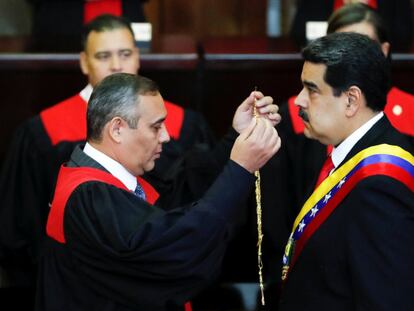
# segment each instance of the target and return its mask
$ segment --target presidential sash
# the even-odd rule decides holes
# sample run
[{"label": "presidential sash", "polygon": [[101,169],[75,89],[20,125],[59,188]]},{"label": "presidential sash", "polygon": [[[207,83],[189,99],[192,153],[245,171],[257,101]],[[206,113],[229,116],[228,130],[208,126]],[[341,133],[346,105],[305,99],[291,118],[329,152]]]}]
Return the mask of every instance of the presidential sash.
[{"label": "presidential sash", "polygon": [[407,186],[410,190],[414,191],[414,156],[400,147],[385,144],[370,147],[361,151],[336,170],[319,185],[305,203],[296,219],[283,256],[282,280],[286,280],[289,273],[307,241],[319,227],[329,216],[339,204],[354,187],[359,182],[365,178],[375,175],[384,175],[395,179]]}]

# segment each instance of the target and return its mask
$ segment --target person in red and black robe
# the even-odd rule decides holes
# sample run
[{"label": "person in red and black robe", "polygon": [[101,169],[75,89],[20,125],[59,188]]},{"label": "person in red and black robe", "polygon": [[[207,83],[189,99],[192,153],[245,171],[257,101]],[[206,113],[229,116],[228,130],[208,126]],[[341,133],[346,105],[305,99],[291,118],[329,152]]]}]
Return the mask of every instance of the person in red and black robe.
[{"label": "person in red and black robe", "polygon": [[[129,23],[125,19],[109,15],[102,15],[86,26],[83,42],[85,48],[81,53],[81,69],[88,78],[89,84],[79,93],[43,111],[38,115],[28,120],[17,129],[2,168],[0,180],[0,193],[2,197],[2,203],[0,207],[0,265],[6,269],[9,286],[32,286],[35,278],[35,265],[37,261],[45,228],[45,224],[58,171],[61,164],[68,160],[75,145],[86,140],[86,119],[87,103],[94,86],[106,76],[118,72],[137,73],[139,68],[139,55]],[[163,186],[170,167],[186,151],[192,149],[208,150],[214,145],[214,138],[203,116],[197,112],[186,109],[165,100],[168,116],[165,123],[172,140],[164,146],[164,151],[151,175],[152,183]],[[192,186],[186,185],[186,190]],[[198,164],[193,162],[192,167]],[[187,200],[192,199],[190,194]]]},{"label": "person in red and black robe", "polygon": [[[257,94],[249,96],[239,107],[233,119],[233,130],[240,134],[231,148],[220,148],[208,153],[211,163],[223,161],[221,172],[207,192],[196,202],[167,211],[151,204],[145,189],[140,189],[141,180],[135,178],[153,169],[165,143],[170,139],[164,123],[167,112],[157,86],[151,80],[135,75],[121,73],[107,76],[94,90],[88,105],[87,120],[87,143],[83,148],[76,147],[69,162],[61,167],[46,227],[47,236],[41,258],[36,305],[36,310],[161,310],[169,310],[182,305],[217,276],[225,249],[231,236],[231,229],[254,185],[254,174],[280,147],[280,141],[274,126],[277,119],[271,119],[268,112],[277,112],[270,98]],[[253,120],[252,106],[255,102],[256,96],[261,117],[267,115],[269,119]]]}]

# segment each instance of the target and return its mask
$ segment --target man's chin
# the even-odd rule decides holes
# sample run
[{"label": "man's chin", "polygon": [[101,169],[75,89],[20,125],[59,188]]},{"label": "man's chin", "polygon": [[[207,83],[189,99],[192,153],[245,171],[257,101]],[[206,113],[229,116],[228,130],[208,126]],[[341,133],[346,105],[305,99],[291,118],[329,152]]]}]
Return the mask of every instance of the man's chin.
[{"label": "man's chin", "polygon": [[308,128],[305,124],[304,133],[304,134],[307,138],[316,140],[316,138]]},{"label": "man's chin", "polygon": [[145,165],[144,170],[146,172],[148,172],[154,169],[155,165],[155,160],[149,162]]}]

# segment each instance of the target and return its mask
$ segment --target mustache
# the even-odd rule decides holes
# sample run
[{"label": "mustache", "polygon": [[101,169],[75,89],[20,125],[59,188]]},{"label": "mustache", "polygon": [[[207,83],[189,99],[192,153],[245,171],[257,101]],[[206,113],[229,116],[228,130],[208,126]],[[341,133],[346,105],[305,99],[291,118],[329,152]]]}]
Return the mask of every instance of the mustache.
[{"label": "mustache", "polygon": [[299,117],[303,119],[305,122],[309,122],[309,117],[307,113],[301,108],[300,108],[298,113]]}]

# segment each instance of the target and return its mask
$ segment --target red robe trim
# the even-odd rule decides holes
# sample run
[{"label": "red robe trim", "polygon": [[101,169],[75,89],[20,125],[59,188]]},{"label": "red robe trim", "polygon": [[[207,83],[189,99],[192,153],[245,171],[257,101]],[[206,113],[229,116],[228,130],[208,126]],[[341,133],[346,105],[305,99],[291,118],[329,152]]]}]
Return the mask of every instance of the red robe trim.
[{"label": "red robe trim", "polygon": [[104,14],[111,14],[117,16],[122,16],[122,0],[97,0],[95,1],[86,1],[84,4],[84,25],[91,21],[98,16]]},{"label": "red robe trim", "polygon": [[152,185],[147,182],[147,181],[140,177],[137,177],[137,180],[143,189],[144,192],[146,196],[146,201],[151,204],[153,205],[158,199],[159,198],[159,194]]},{"label": "red robe trim", "polygon": [[[109,173],[95,168],[85,167],[81,167],[71,168],[62,166],[60,170],[57,182],[56,189],[49,214],[46,229],[47,235],[61,243],[66,243],[63,224],[64,220],[64,213],[67,202],[70,196],[73,192],[80,184],[91,181],[98,181],[109,184],[129,192],[131,191],[118,179]],[[155,203],[154,199],[158,198],[159,195],[153,187],[142,179],[138,177],[138,181],[140,182],[147,197],[147,201],[151,204]]]},{"label": "red robe trim", "polygon": [[388,94],[387,99],[387,103],[384,112],[387,116],[393,126],[401,132],[409,135],[414,136],[414,95],[405,92],[395,87],[393,87]]},{"label": "red robe trim", "polygon": [[169,134],[173,139],[177,140],[180,138],[181,132],[182,127],[184,119],[184,109],[181,107],[177,105],[167,101],[164,101],[165,106],[167,111],[167,117],[165,121],[165,125]]},{"label": "red robe trim", "polygon": [[82,141],[86,140],[86,103],[79,94],[74,96],[41,112],[40,117],[47,133],[53,146],[63,141]]}]

